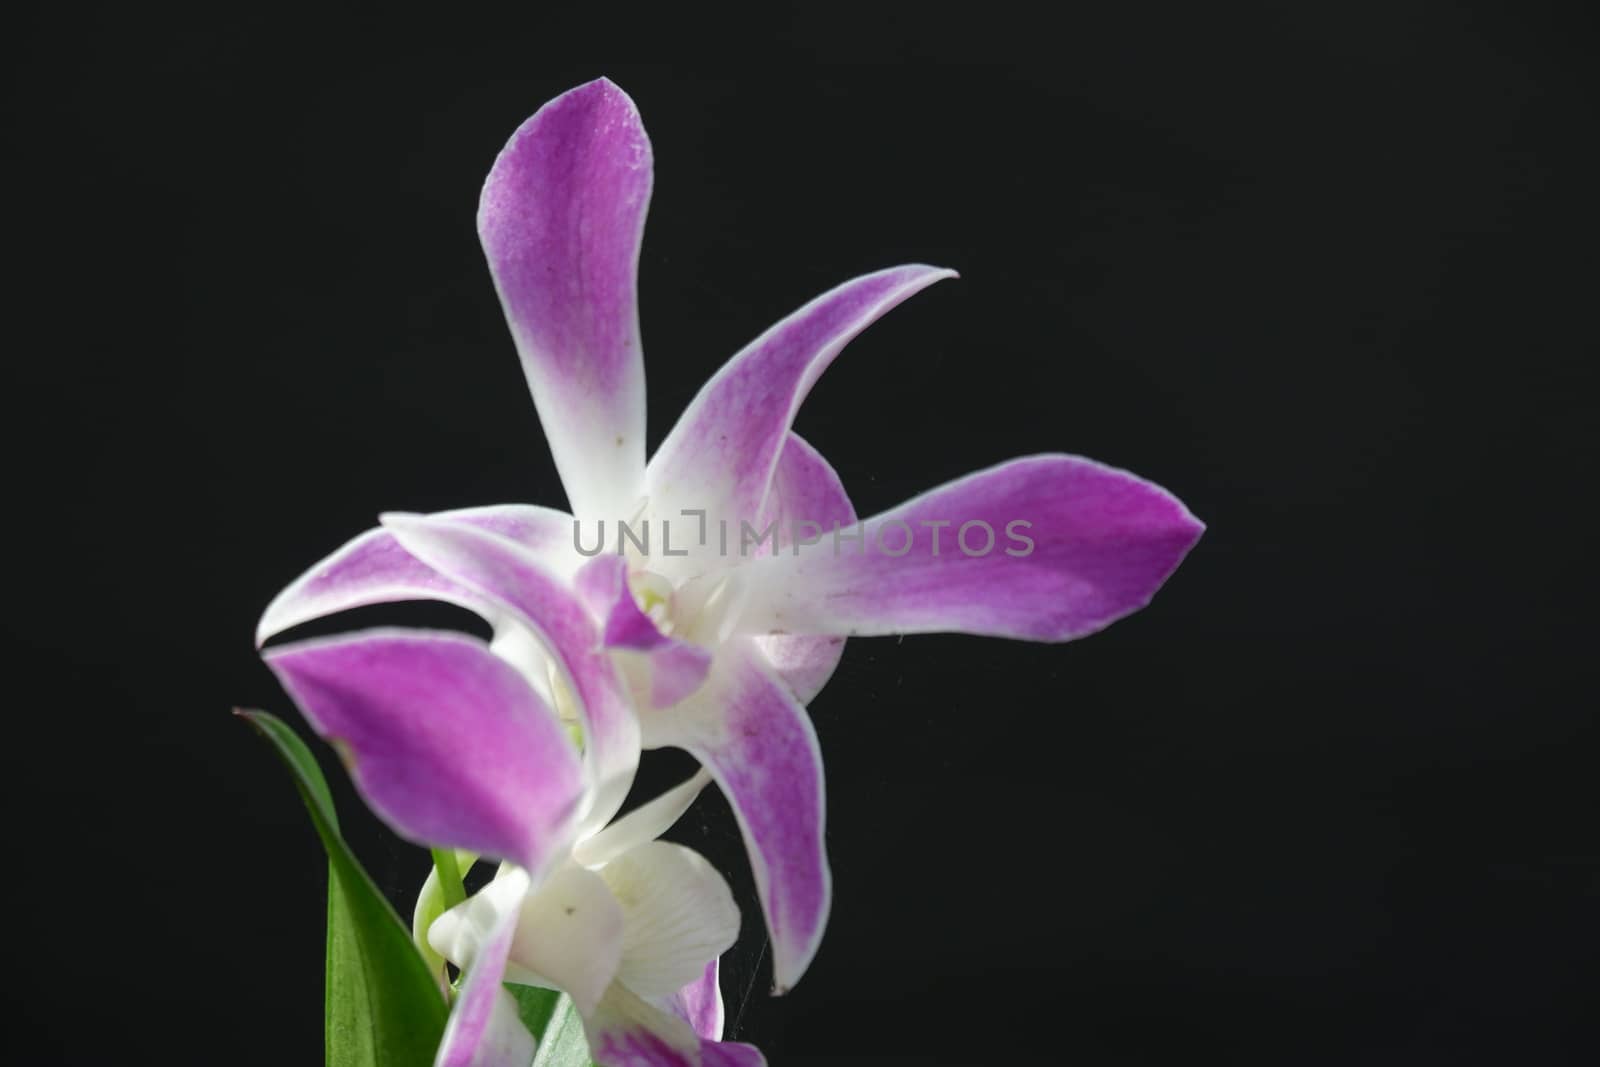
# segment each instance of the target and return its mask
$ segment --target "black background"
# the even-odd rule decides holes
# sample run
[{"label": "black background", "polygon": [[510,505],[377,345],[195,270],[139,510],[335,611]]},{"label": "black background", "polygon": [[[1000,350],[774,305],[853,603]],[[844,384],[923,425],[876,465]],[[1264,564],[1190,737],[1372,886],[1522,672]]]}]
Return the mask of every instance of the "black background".
[{"label": "black background", "polygon": [[[675,832],[730,874],[747,918],[723,981],[736,1036],[762,1044],[773,1063],[1411,1064],[1595,1063],[1600,934],[1587,522],[1594,281],[1586,37],[1541,10],[1398,4],[1084,7],[1044,16],[982,3],[945,18],[912,6],[709,18],[603,10],[590,17],[292,13],[192,16],[74,9],[22,17],[10,51],[13,301],[6,373],[15,500],[9,741],[13,979],[7,1028],[28,1062],[312,1063],[320,1056],[323,869],[316,840],[279,765],[227,710],[236,703],[292,711],[250,646],[254,620],[276,589],[385,510],[563,500],[472,230],[478,185],[506,136],[546,98],[604,72],[636,98],[655,146],[656,185],[640,276],[653,445],[718,364],[778,317],[849,275],[910,260],[960,269],[858,339],[807,400],[796,427],[835,463],[863,515],[1013,454],[1070,450],[1137,471],[1180,494],[1210,531],[1151,608],[1080,644],[1038,646],[951,636],[856,641],[812,710],[827,760],[836,909],[816,965],[788,998],[769,999],[758,917],[731,814],[710,794]],[[342,814],[360,854],[405,912],[427,861],[369,818],[330,759]],[[309,634],[382,620],[472,625],[453,611],[397,607],[306,629]],[[675,781],[687,759],[656,753],[640,792]]]}]

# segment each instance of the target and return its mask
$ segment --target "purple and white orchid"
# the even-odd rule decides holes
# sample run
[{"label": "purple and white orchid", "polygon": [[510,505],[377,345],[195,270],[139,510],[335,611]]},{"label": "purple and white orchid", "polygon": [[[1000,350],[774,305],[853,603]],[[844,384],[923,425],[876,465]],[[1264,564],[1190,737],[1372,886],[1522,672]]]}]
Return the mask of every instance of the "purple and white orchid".
[{"label": "purple and white orchid", "polygon": [[502,981],[560,989],[573,998],[597,1062],[608,1067],[641,1062],[634,1049],[656,1050],[647,1063],[756,1065],[765,1062],[752,1046],[719,1043],[721,1018],[716,961],[737,937],[740,916],[725,881],[704,859],[684,847],[655,840],[685,811],[709,779],[703,772],[595,833],[586,827],[594,787],[556,709],[546,702],[517,668],[467,639],[448,634],[388,631],[304,643],[268,653],[268,661],[317,732],[341,744],[359,789],[375,811],[404,837],[505,857],[500,873],[482,890],[432,920],[422,932],[431,947],[465,974],[436,1063],[527,1067],[535,1045]]},{"label": "purple and white orchid", "polygon": [[[458,1010],[487,1021],[500,974],[521,971],[567,990],[597,1028],[599,1062],[741,1062],[722,1044],[693,1053],[682,1031],[666,1039],[680,1059],[602,1055],[612,1018],[671,1018],[669,988],[732,941],[722,904],[688,924],[707,934],[648,981],[625,947],[650,938],[639,916],[683,901],[626,907],[618,883],[657,863],[648,884],[697,885],[720,903],[721,880],[623,818],[609,827],[631,784],[641,748],[678,747],[693,753],[730,801],[746,841],[772,946],[776,991],[793,987],[815,955],[831,904],[821,755],[805,707],[832,675],[848,636],[952,631],[1051,642],[1085,636],[1146,605],[1204,529],[1173,495],[1128,473],[1068,454],[1023,457],[967,476],[860,523],[833,467],[791,429],[801,401],[845,345],[886,311],[954,271],[912,264],[860,276],[814,299],[750,343],[707,383],[646,464],[644,374],[636,302],[637,261],[653,176],[650,145],[631,99],[603,78],[548,102],[514,134],[487,177],[477,223],[489,266],[573,513],[511,504],[421,516],[393,514],[319,563],[277,596],[259,624],[258,643],[313,617],[403,599],[437,599],[471,608],[494,627],[492,643],[444,633],[380,631],[274,649],[266,655],[314,726],[349,749],[355,781],[376,811],[411,840],[499,857],[514,866],[426,931],[427,941],[468,973]],[[579,974],[550,963],[525,918],[581,882],[589,910],[606,912]],[[612,852],[598,844],[630,827],[631,848]],[[452,1036],[488,1031],[471,1021],[452,1024]],[[552,935],[547,951],[576,953],[568,940]]]}]

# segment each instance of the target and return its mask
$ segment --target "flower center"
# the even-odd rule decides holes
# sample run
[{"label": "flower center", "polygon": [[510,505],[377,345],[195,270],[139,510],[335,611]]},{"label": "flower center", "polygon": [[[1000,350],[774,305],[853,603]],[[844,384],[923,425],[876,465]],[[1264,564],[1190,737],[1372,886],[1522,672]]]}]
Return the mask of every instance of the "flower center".
[{"label": "flower center", "polygon": [[743,585],[735,572],[723,571],[692,577],[675,586],[669,579],[659,573],[640,568],[629,573],[629,587],[639,609],[651,619],[663,635],[709,647],[720,645],[730,636],[743,600]]},{"label": "flower center", "polygon": [[640,611],[649,617],[663,634],[670,636],[676,627],[674,616],[675,591],[670,580],[655,572],[641,569],[630,572],[628,579],[630,590]]}]

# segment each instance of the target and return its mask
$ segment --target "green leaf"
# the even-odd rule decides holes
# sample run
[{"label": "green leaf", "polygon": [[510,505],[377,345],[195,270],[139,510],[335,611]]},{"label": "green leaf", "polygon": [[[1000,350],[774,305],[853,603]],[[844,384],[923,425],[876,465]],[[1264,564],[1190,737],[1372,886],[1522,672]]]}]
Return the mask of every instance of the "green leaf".
[{"label": "green leaf", "polygon": [[443,1032],[448,1012],[442,993],[412,942],[409,932],[340,836],[330,792],[312,753],[296,734],[278,718],[261,711],[237,711],[272,744],[292,774],[329,858],[329,890],[325,1017],[325,1046],[327,1067],[430,1067]]},{"label": "green leaf", "polygon": [[569,997],[557,991],[516,984],[507,984],[506,988],[517,1001],[520,1018],[539,1041],[532,1067],[593,1067],[581,1019]]}]

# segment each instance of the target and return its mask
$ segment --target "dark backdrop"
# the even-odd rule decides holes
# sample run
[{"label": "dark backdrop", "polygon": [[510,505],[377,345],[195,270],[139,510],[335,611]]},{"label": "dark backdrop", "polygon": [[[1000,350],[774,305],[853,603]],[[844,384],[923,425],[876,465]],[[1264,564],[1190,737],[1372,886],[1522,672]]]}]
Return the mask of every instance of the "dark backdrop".
[{"label": "dark backdrop", "polygon": [[[1577,29],[1540,14],[1399,1],[1381,5],[1143,5],[1041,16],[976,4],[945,20],[917,7],[710,19],[600,11],[590,22],[532,10],[519,22],[390,11],[180,17],[138,8],[24,16],[12,47],[14,327],[7,347],[15,509],[8,776],[13,787],[11,1029],[37,1062],[138,1062],[309,1064],[319,1056],[323,867],[314,837],[281,768],[227,709],[238,703],[293,713],[250,647],[253,621],[276,589],[383,511],[563,499],[473,234],[477,188],[505,137],[546,98],[604,72],[636,98],[655,145],[657,180],[640,275],[653,445],[719,362],[780,316],[849,275],[919,260],[961,270],[859,338],[806,402],[797,427],[835,463],[862,514],[1018,453],[1070,450],[1140,472],[1177,492],[1211,529],[1151,608],[1089,640],[1055,647],[946,636],[856,641],[812,710],[827,758],[836,907],[820,956],[792,996],[769,999],[759,922],[732,816],[713,794],[676,831],[730,874],[747,918],[724,978],[730,1019],[779,1066],[817,1063],[1402,1064],[1594,1063],[1598,911],[1589,607],[1579,585],[1592,530],[1578,515],[1593,475],[1580,367],[1593,353],[1587,53]],[[357,850],[404,911],[427,862],[369,818],[328,760]],[[464,622],[452,612],[395,608],[320,629],[377,621]],[[672,782],[688,762],[658,754],[642,788]]]}]

